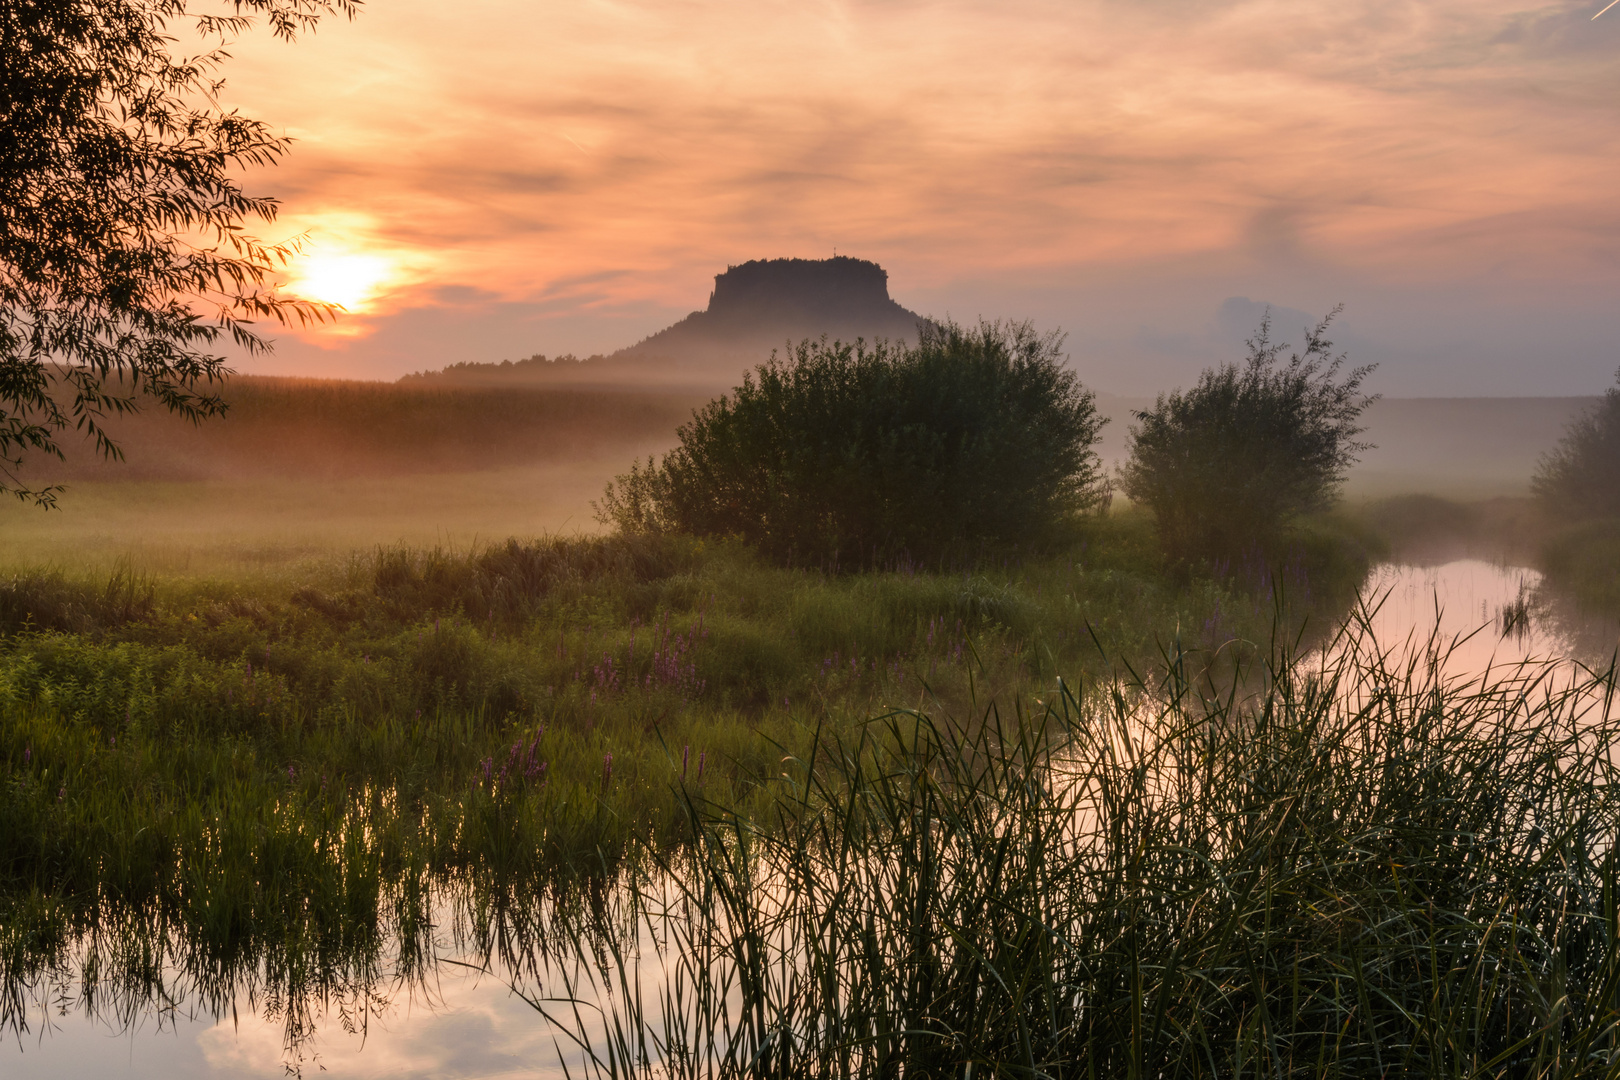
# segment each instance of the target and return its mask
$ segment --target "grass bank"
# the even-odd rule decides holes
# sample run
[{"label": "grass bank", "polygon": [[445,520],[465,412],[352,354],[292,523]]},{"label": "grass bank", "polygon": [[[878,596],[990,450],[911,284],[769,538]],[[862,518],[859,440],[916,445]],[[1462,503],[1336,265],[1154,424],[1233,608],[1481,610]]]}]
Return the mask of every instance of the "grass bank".
[{"label": "grass bank", "polygon": [[469,549],[389,547],[255,575],[149,577],[132,572],[15,571],[0,583],[0,1022],[19,1028],[63,992],[131,1017],[154,1001],[183,998],[226,1011],[240,989],[279,1005],[295,1048],[319,1003],[349,997],[352,1009],[395,974],[422,970],[424,942],[448,896],[486,929],[581,880],[573,903],[597,896],[636,853],[669,852],[688,840],[688,798],[764,820],[788,758],[804,754],[819,733],[853,738],[868,718],[894,708],[967,716],[988,700],[1014,712],[1050,695],[1056,678],[1106,680],[1118,659],[1150,657],[1171,646],[1227,665],[1270,639],[1277,614],[1326,626],[1366,569],[1351,538],[1330,521],[1302,534],[1285,556],[1188,576],[1162,564],[1148,519],[1128,512],[1092,522],[1085,539],[1065,555],[956,570],[909,567],[845,577],[771,566],[737,544],[613,537],[517,541]]}]

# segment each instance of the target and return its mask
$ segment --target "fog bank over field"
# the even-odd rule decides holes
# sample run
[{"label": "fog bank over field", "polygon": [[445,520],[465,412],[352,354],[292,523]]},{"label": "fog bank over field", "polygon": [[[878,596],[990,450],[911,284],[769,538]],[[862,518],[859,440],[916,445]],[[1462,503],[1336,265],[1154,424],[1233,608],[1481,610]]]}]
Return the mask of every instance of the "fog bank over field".
[{"label": "fog bank over field", "polygon": [[[1570,420],[1599,401],[1597,397],[1439,397],[1435,398],[1380,398],[1371,404],[1361,418],[1366,431],[1360,438],[1372,444],[1350,474],[1343,494],[1353,499],[1412,493],[1431,493],[1462,499],[1526,495],[1539,457],[1555,446]],[[1154,399],[1099,395],[1099,409],[1110,418],[1098,450],[1106,461],[1122,462],[1127,455],[1127,438],[1135,411],[1152,407]]]},{"label": "fog bank over field", "polygon": [[[229,385],[230,414],[197,427],[165,413],[146,413],[116,426],[128,460],[102,462],[83,444],[64,463],[44,462],[29,479],[67,484],[60,511],[46,513],[18,503],[0,504],[0,563],[57,563],[70,552],[76,561],[110,565],[122,559],[181,572],[270,568],[393,541],[466,545],[518,535],[599,531],[591,506],[606,482],[638,460],[673,447],[676,430],[707,397],[693,391],[639,391],[603,387],[396,384],[238,377]],[[1555,445],[1569,419],[1597,398],[1393,398],[1376,401],[1365,413],[1366,439],[1376,444],[1351,473],[1344,493],[1350,501],[1406,493],[1428,493],[1463,499],[1526,495],[1538,457]],[[1111,472],[1123,458],[1134,411],[1151,406],[1152,399],[1098,395],[1099,412],[1110,418],[1097,448]]]},{"label": "fog bank over field", "polygon": [[[774,351],[806,338],[914,340],[927,320],[890,298],[887,271],[872,261],[843,258],[753,260],[717,273],[707,307],[612,355],[452,363],[390,382],[235,375],[224,388],[227,416],[197,425],[156,409],[108,425],[127,456],[122,462],[100,460],[87,442],[70,446],[66,461],[33,459],[23,480],[68,485],[60,513],[46,514],[25,506],[0,506],[0,560],[51,561],[69,549],[106,561],[128,553],[167,564],[217,560],[272,564],[312,554],[398,541],[465,544],[544,532],[598,530],[591,506],[609,479],[677,444],[676,429],[709,399],[727,392]],[[1570,419],[1597,398],[1390,397],[1377,400],[1363,416],[1369,448],[1343,491],[1352,500],[1417,492],[1464,499],[1526,495],[1538,458],[1556,444]],[[1269,312],[1279,337],[1311,323],[1306,313],[1242,299],[1224,305],[1219,330],[1226,361],[1242,356],[1244,340]],[[1109,419],[1097,448],[1110,476],[1124,460],[1135,412],[1153,406],[1153,398],[1098,394],[1098,411]],[[1093,390],[1102,381],[1095,363],[1069,340],[1069,363]],[[1354,334],[1336,334],[1353,364],[1368,360]]]}]

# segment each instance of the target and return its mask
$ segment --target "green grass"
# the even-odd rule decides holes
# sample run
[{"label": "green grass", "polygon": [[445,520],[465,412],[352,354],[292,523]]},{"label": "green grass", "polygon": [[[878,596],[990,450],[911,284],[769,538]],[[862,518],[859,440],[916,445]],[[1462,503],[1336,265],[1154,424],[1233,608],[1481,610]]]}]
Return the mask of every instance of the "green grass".
[{"label": "green grass", "polygon": [[1114,657],[1148,656],[1172,639],[1228,663],[1264,642],[1279,607],[1323,623],[1366,567],[1326,524],[1274,570],[1259,562],[1213,577],[1174,581],[1164,570],[1147,519],[1130,513],[1093,521],[1085,541],[1063,556],[950,573],[900,572],[839,576],[770,566],[736,544],[609,537],[512,542],[469,549],[382,547],[347,558],[224,578],[40,569],[0,578],[0,952],[7,973],[0,1020],[14,1026],[60,988],[94,985],[107,1007],[137,1012],[166,993],[227,1008],[237,986],[284,1005],[290,1046],[300,1044],[313,1000],[371,993],[383,971],[417,971],[436,905],[452,901],[486,926],[585,873],[609,881],[646,852],[671,850],[687,837],[689,795],[755,817],[772,805],[785,754],[804,754],[816,730],[855,739],[867,717],[898,707],[962,716],[990,698],[1014,710],[1048,694],[1054,677],[1107,679]]}]

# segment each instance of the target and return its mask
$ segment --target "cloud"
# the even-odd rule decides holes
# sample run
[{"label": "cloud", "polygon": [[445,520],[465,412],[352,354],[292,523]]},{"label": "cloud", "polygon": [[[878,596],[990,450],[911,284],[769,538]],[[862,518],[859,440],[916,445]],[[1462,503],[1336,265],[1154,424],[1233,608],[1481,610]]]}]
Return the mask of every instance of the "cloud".
[{"label": "cloud", "polygon": [[[546,6],[491,0],[474,14],[421,0],[396,0],[290,47],[256,39],[241,43],[230,89],[247,111],[293,127],[302,140],[284,167],[254,179],[284,196],[289,226],[330,213],[365,214],[377,246],[420,254],[439,282],[479,288],[521,305],[564,298],[569,318],[598,322],[605,348],[623,309],[691,311],[723,265],[755,257],[857,253],[883,262],[895,287],[962,295],[970,281],[1135,280],[1145,302],[1157,286],[1143,274],[1204,267],[1199,313],[1224,296],[1256,292],[1268,274],[1321,282],[1341,296],[1370,283],[1423,290],[1471,289],[1482,309],[1510,289],[1556,290],[1613,274],[1620,219],[1620,130],[1611,105],[1620,63],[1620,17],[1591,23],[1587,5],[1496,0],[1316,5],[1253,0],[1200,4],[1111,0],[915,3],[698,0]],[[393,301],[402,320],[425,301],[407,290]],[[987,309],[994,288],[971,299]]]}]

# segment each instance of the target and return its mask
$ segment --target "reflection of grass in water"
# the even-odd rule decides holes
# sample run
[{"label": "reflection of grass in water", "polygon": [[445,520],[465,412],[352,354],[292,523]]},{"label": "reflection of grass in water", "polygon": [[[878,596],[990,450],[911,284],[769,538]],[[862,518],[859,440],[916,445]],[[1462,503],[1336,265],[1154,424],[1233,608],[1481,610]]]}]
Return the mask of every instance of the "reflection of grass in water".
[{"label": "reflection of grass in water", "polygon": [[1620,617],[1620,520],[1601,519],[1570,526],[1554,534],[1544,545],[1543,562],[1549,583],[1592,613]]},{"label": "reflection of grass in water", "polygon": [[1527,581],[1521,578],[1517,592],[1513,600],[1502,607],[1498,619],[1500,634],[1503,638],[1525,638],[1531,631],[1532,606],[1535,590]]},{"label": "reflection of grass in water", "polygon": [[[36,571],[0,580],[0,920],[13,1024],[30,999],[82,974],[114,1011],[156,1001],[164,962],[206,1012],[228,1001],[235,979],[246,979],[298,1036],[308,1000],[347,994],[358,1009],[377,974],[417,947],[433,894],[461,887],[491,911],[551,892],[562,869],[612,870],[632,840],[667,845],[681,838],[682,780],[717,804],[756,814],[781,771],[782,748],[802,749],[808,723],[843,733],[887,702],[965,710],[976,692],[1015,702],[1042,692],[1055,672],[1100,671],[1094,642],[1130,656],[1150,649],[1161,628],[1215,626],[1206,646],[1262,634],[1273,605],[1222,582],[1164,580],[1143,520],[1128,516],[1097,523],[1085,546],[1061,558],[966,573],[911,571],[838,578],[765,566],[734,546],[681,541],[556,540],[464,550],[387,548],[311,571],[222,579]],[[93,970],[75,974],[73,958],[88,941],[97,945]]]},{"label": "reflection of grass in water", "polygon": [[1615,678],[1539,667],[1447,682],[1419,649],[1409,661],[1383,654],[1363,631],[1352,629],[1323,667],[1276,655],[1265,668],[1265,690],[1247,699],[1200,696],[1175,655],[1153,693],[1130,681],[1054,696],[1032,710],[991,708],[971,723],[923,713],[893,712],[857,732],[825,730],[790,765],[765,812],[741,816],[694,796],[686,802],[691,843],[662,857],[669,870],[626,901],[665,950],[648,982],[633,951],[615,951],[604,969],[582,939],[572,990],[609,1010],[605,1037],[589,1030],[591,1013],[536,1001],[589,1046],[592,1075],[883,1075],[1216,1076],[1609,1076],[1620,1061],[1620,880],[1614,846],[1620,823],[1620,722],[1600,713]]}]

